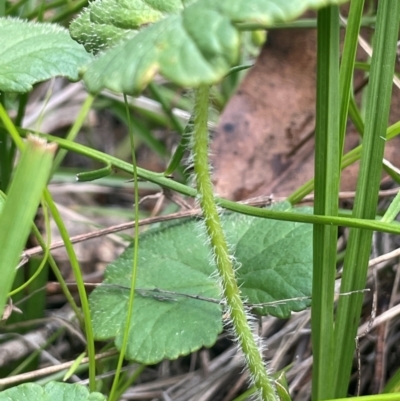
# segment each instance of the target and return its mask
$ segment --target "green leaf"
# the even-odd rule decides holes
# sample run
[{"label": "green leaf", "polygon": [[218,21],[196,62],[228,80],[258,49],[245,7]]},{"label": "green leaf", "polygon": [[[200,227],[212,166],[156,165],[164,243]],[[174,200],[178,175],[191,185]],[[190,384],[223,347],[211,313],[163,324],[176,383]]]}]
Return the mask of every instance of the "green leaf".
[{"label": "green leaf", "polygon": [[65,76],[72,80],[78,80],[81,66],[88,63],[92,57],[83,47],[71,39],[67,30],[55,24],[29,22],[11,18],[0,18],[0,34],[2,45],[0,49],[0,91],[9,92],[27,92],[32,89],[32,85],[56,76]]},{"label": "green leaf", "polygon": [[[281,318],[288,318],[292,311],[300,311],[310,306],[311,300],[312,264],[312,226],[301,223],[270,220],[254,218],[249,221],[246,215],[244,223],[248,228],[236,245],[235,258],[242,266],[237,272],[238,281],[243,295],[251,304],[272,303],[273,305],[254,309],[258,314],[265,315],[269,314]],[[245,216],[241,216],[234,225],[241,225],[241,219]],[[294,298],[283,303],[275,305],[273,303]]]},{"label": "green leaf", "polygon": [[[180,296],[165,295],[151,291],[155,288],[185,294],[199,295],[219,299],[219,289],[216,282],[210,278],[215,268],[209,264],[208,249],[204,246],[200,228],[194,222],[176,225],[147,233],[142,236],[140,242],[137,288],[148,290],[137,293],[135,300],[132,325],[126,357],[148,364],[156,363],[165,358],[174,359],[181,355],[188,354],[201,347],[213,345],[219,332],[222,330],[221,309],[218,304],[200,301]],[[116,344],[119,345],[122,337],[129,293],[125,288],[102,286],[93,291],[90,297],[94,332],[97,339],[105,339],[117,337]],[[128,248],[119,259],[107,267],[105,283],[123,286],[130,282],[133,248]]]},{"label": "green leaf", "polygon": [[85,48],[88,52],[96,53],[103,49],[111,46],[119,41],[123,38],[128,38],[130,34],[133,36],[138,32],[124,29],[115,26],[92,22],[90,18],[90,8],[86,8],[79,16],[79,17],[72,22],[70,26],[70,31],[71,37],[79,43],[83,44]]},{"label": "green leaf", "polygon": [[[170,15],[148,27],[143,28],[138,34],[129,38],[103,54],[89,65],[84,75],[85,82],[91,92],[96,93],[105,88],[118,92],[135,95],[139,93],[152,79],[157,72],[182,86],[196,87],[202,84],[212,84],[220,80],[238,60],[240,43],[239,36],[239,24],[244,23],[256,23],[271,27],[274,23],[287,21],[299,17],[307,8],[317,8],[332,4],[341,4],[347,0],[237,0],[233,2],[229,0],[197,0],[181,10],[174,9],[174,15]],[[93,40],[90,31],[92,23],[86,26],[82,23],[80,29],[79,40],[89,45]],[[130,23],[118,21],[118,27],[127,27]],[[97,10],[103,8],[102,3],[95,3]],[[99,13],[100,17],[96,22],[102,21],[105,13]],[[107,23],[113,22],[113,18],[107,18]],[[118,16],[122,18],[125,14],[122,11]],[[138,20],[138,16],[134,15],[134,21]],[[98,39],[97,46],[102,45]],[[86,42],[85,35],[89,35]],[[93,22],[92,16],[89,21]]]},{"label": "green leaf", "polygon": [[113,45],[123,38],[133,37],[143,25],[155,22],[170,14],[176,13],[182,10],[184,6],[189,1],[173,0],[104,0],[100,1],[93,1],[89,5],[70,25],[71,36],[79,42],[83,44],[88,51],[95,53]]},{"label": "green leaf", "polygon": [[[210,249],[202,235],[201,223],[192,220],[149,231],[141,236],[136,294],[127,358],[148,364],[153,364],[166,358],[174,359],[205,346],[212,346],[222,328],[220,298],[220,289],[214,275],[216,267],[210,263]],[[251,303],[275,302],[295,297],[307,297],[311,296],[312,252],[312,227],[303,223],[283,222],[235,214],[223,215],[223,224],[229,242],[232,246],[239,267],[237,274],[244,297]],[[90,299],[95,337],[100,340],[116,337],[116,346],[120,346],[129,293],[126,284],[130,282],[133,250],[131,246],[113,263],[107,266],[105,282],[91,294]],[[310,300],[294,300],[274,306],[258,308],[256,312],[281,317],[288,317],[291,311],[301,310],[309,306]],[[286,203],[274,207],[285,211],[291,206]],[[198,296],[202,299],[189,298],[185,295]]]},{"label": "green leaf", "polygon": [[190,2],[188,0],[184,1],[180,0],[104,0],[91,3],[89,7],[90,11],[90,20],[95,23],[110,25],[125,29],[138,29],[143,25],[155,22],[169,14],[176,13],[183,10],[185,4]]},{"label": "green leaf", "polygon": [[[88,69],[84,76],[85,82],[91,92],[96,93],[105,88],[118,92],[130,94],[136,94],[142,91],[158,71],[167,78],[184,86],[196,86],[202,81],[211,83],[220,79],[238,59],[239,34],[227,19],[219,18],[217,13],[215,27],[209,27],[207,21],[211,16],[198,16],[204,19],[204,27],[200,27],[192,21],[186,23],[181,16],[171,16],[147,28],[132,38],[106,53],[89,65]],[[223,31],[224,35],[214,37],[213,32],[217,30]],[[188,32],[186,24],[194,29]],[[209,48],[213,44],[215,49]],[[122,59],[126,60],[121,64]]]},{"label": "green leaf", "polygon": [[100,393],[95,392],[89,393],[88,389],[82,385],[53,382],[49,382],[43,387],[38,384],[32,383],[26,383],[0,392],[0,401],[27,401],[25,400],[36,401],[64,400],[73,401],[106,401],[106,397]]}]

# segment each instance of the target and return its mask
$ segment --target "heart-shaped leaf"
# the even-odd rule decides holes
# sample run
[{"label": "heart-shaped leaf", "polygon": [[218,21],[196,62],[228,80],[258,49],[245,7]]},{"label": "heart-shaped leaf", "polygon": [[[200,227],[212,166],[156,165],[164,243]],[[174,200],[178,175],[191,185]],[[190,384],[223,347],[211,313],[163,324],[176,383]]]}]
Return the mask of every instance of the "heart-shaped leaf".
[{"label": "heart-shaped leaf", "polygon": [[29,22],[11,18],[0,18],[0,36],[1,40],[0,57],[0,91],[9,92],[27,92],[32,89],[32,85],[56,76],[64,76],[72,80],[79,80],[79,69],[93,58],[81,45],[72,40],[67,30],[55,24]]},{"label": "heart-shaped leaf", "polygon": [[[141,92],[157,72],[181,86],[195,87],[201,84],[212,84],[218,82],[238,60],[240,41],[240,23],[254,23],[272,26],[278,22],[284,22],[298,17],[309,8],[317,8],[332,4],[344,3],[348,0],[199,0],[187,2],[186,7],[178,7],[165,13],[161,13],[164,18],[148,27],[144,27],[139,33],[126,39],[91,63],[84,74],[84,79],[90,91],[96,93],[105,88],[118,92],[135,95]],[[134,16],[134,23],[119,21],[124,18],[124,12],[118,13],[118,23],[106,13],[100,13],[104,0],[90,6],[97,9],[99,18],[90,17],[80,23],[79,34],[72,32],[81,42],[90,45],[95,42],[97,47],[110,44],[99,37],[93,38],[91,30],[94,22],[121,29],[144,21],[153,22],[146,14],[141,21],[138,16],[139,10]],[[115,38],[119,39],[125,35],[118,31]]]},{"label": "heart-shaped leaf", "polygon": [[[218,334],[222,329],[219,281],[216,277],[216,268],[210,261],[210,249],[205,240],[201,223],[193,220],[174,224],[146,233],[140,237],[139,261],[136,293],[130,338],[126,358],[149,364],[158,362],[165,358],[173,359],[214,343]],[[312,226],[300,223],[276,221],[237,214],[228,214],[223,216],[224,229],[238,265],[237,276],[244,298],[251,304],[269,303],[278,305],[256,306],[257,313],[285,317],[290,316],[290,312],[302,310],[310,304],[312,276]],[[133,249],[130,247],[113,263],[107,267],[105,282],[91,294],[90,299],[95,337],[102,340],[116,337],[116,346],[120,346],[125,322],[131,275]],[[291,208],[287,202],[274,207],[286,210]]]}]

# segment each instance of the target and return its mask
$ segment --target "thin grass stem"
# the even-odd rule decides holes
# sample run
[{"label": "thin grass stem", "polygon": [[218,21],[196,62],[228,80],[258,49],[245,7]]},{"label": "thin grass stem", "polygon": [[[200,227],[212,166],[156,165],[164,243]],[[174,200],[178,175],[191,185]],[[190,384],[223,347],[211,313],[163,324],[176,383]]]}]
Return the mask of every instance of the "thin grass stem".
[{"label": "thin grass stem", "polygon": [[[399,21],[400,11],[400,2],[396,0],[388,0],[378,3],[376,33],[370,71],[369,87],[366,108],[365,127],[360,165],[360,173],[357,185],[353,216],[357,218],[371,218],[375,217],[382,166],[382,162],[389,114]],[[355,293],[351,296],[339,299],[335,329],[335,364],[334,381],[335,397],[344,397],[347,393],[354,350],[363,297],[360,293]],[[341,292],[359,291],[365,287],[373,231],[351,229],[345,257],[341,288]]]},{"label": "thin grass stem", "polygon": [[[317,82],[317,95],[315,147],[315,191],[314,214],[323,215],[338,216],[338,198],[340,175],[341,140],[339,130],[339,11],[337,6],[331,6],[318,11]],[[312,390],[312,400],[324,400],[332,397],[334,393],[332,380],[333,364],[333,338],[334,320],[333,316],[335,276],[336,270],[337,227],[326,225],[314,225],[313,236],[313,290],[311,314],[312,318],[312,339],[314,363],[313,367]]]}]

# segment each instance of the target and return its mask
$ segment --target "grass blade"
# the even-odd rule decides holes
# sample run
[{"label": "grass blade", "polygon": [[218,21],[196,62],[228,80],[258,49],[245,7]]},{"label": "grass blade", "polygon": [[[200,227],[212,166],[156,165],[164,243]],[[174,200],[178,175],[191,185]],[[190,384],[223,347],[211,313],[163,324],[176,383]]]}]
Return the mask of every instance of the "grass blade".
[{"label": "grass blade", "polygon": [[[338,197],[340,177],[340,167],[341,145],[339,129],[339,12],[337,5],[319,10],[318,15],[317,100],[316,121],[315,160],[315,200],[314,215],[329,215],[338,216]],[[321,400],[332,398],[333,392],[332,374],[333,366],[333,321],[334,291],[336,264],[337,227],[326,225],[314,225],[313,247],[314,251],[313,263],[312,330],[313,352],[314,357],[312,399]]]},{"label": "grass blade", "polygon": [[[376,210],[387,126],[391,99],[392,85],[400,11],[400,2],[396,0],[386,0],[378,3],[376,31],[373,56],[371,61],[370,80],[366,109],[366,116],[364,137],[360,168],[360,175],[358,181],[353,216],[357,218],[374,218]],[[335,397],[343,397],[347,395],[347,390],[350,374],[358,324],[360,316],[363,297],[362,293],[356,292],[352,295],[339,299],[335,333]],[[359,291],[365,287],[372,236],[372,231],[351,229],[345,258],[341,292]]]},{"label": "grass blade", "polygon": [[44,188],[47,182],[51,168],[54,154],[56,147],[54,144],[49,145],[45,141],[34,136],[29,136],[27,142],[26,146],[16,170],[14,178],[9,189],[7,198],[2,212],[0,216],[0,269],[2,276],[0,283],[0,312],[2,313],[15,276],[17,264],[32,226],[32,222],[36,212]]}]

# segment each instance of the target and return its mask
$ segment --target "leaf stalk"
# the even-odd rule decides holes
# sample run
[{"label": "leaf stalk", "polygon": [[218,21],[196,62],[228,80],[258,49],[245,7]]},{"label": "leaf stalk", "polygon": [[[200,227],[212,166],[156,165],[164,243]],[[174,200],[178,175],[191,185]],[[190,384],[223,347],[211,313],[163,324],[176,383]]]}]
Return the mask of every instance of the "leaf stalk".
[{"label": "leaf stalk", "polygon": [[208,111],[209,87],[202,84],[196,91],[194,127],[192,142],[193,161],[199,201],[203,214],[208,238],[212,248],[223,290],[223,295],[228,306],[234,332],[240,347],[243,353],[254,384],[258,391],[261,399],[265,401],[277,401],[278,399],[272,380],[268,374],[250,326],[247,314],[243,303],[235,276],[233,262],[221,224],[220,218],[214,196],[210,173],[208,156],[209,136],[207,125]]}]

